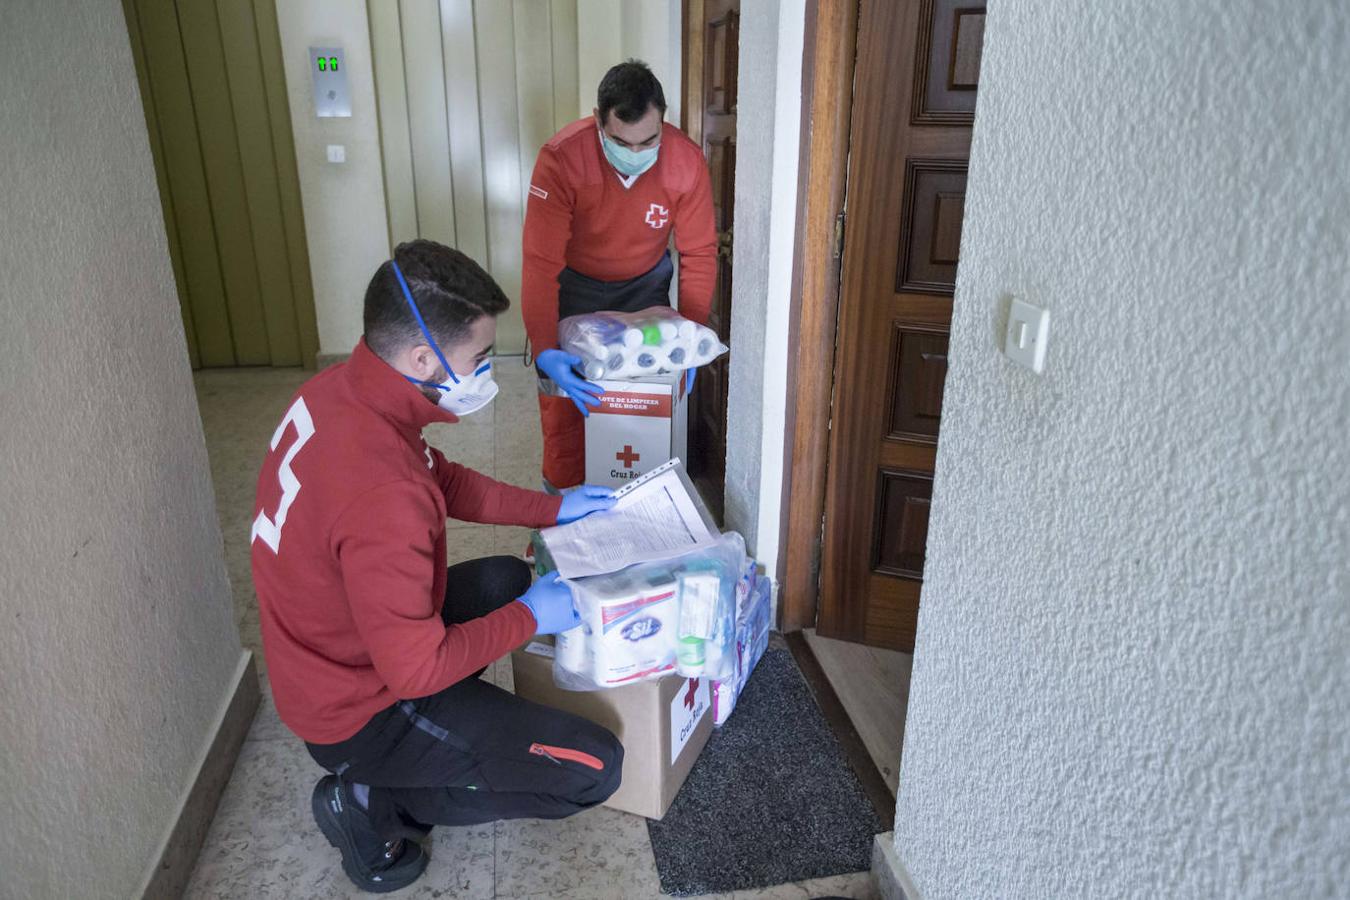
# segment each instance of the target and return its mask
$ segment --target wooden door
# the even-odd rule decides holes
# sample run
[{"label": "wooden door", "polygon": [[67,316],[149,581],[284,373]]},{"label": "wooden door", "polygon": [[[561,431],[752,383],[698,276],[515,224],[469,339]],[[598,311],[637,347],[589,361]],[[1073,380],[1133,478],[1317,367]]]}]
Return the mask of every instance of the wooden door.
[{"label": "wooden door", "polygon": [[194,368],[250,365],[313,366],[318,340],[294,146],[274,0],[122,0],[137,71],[191,363]]},{"label": "wooden door", "polygon": [[[716,230],[718,234],[718,267],[709,322],[724,344],[730,346],[735,163],[736,157],[737,80],[740,0],[685,0],[685,130],[702,145],[711,175]],[[729,357],[725,354],[699,372],[690,405],[688,450],[690,475],[716,519],[722,522],[724,502]]]},{"label": "wooden door", "polygon": [[983,0],[862,0],[860,11],[837,344],[818,631],[823,635],[905,650],[913,648],[919,602],[941,408],[985,10]]}]

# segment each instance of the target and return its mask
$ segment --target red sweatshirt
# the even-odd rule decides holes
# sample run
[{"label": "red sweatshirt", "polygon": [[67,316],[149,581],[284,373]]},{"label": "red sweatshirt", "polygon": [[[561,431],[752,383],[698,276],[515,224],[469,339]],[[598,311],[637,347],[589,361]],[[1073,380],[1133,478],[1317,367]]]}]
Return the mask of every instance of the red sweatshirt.
[{"label": "red sweatshirt", "polygon": [[703,324],[708,320],[716,272],[717,244],[709,172],[699,147],[676,127],[664,122],[657,162],[628,186],[605,158],[595,118],[588,117],[566,126],[541,148],[531,180],[523,235],[522,312],[533,353],[557,347],[558,291],[557,275],[566,266],[590,278],[606,281],[630,280],[654,268],[666,249],[673,229],[679,257],[679,303],[681,315]]},{"label": "red sweatshirt", "polygon": [[528,607],[514,602],[483,618],[446,628],[440,617],[447,580],[445,520],[528,526],[552,525],[562,499],[503,484],[450,461],[423,441],[421,429],[432,422],[457,422],[360,342],[348,362],[323,371],[302,385],[273,437],[259,476],[251,550],[265,655],[279,716],[298,736],[313,743],[336,743],[353,735],[377,712],[398,700],[434,694],[507,653],[534,634],[536,623]]}]

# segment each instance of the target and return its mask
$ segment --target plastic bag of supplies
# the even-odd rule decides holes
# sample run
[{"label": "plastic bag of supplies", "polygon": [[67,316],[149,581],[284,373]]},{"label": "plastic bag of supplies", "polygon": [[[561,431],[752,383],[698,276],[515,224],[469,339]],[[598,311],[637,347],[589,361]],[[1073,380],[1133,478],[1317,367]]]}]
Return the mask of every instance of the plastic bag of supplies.
[{"label": "plastic bag of supplies", "polygon": [[740,535],[730,531],[704,547],[672,559],[634,565],[613,573],[568,580],[582,624],[556,636],[554,682],[564,689],[585,691],[621,686],[670,674],[728,680],[736,673],[736,635],[737,589],[747,564],[744,542]]},{"label": "plastic bag of supplies", "polygon": [[719,728],[729,718],[752,672],[767,648],[772,621],[771,582],[765,577],[759,577],[752,570],[745,601],[737,618],[734,671],[730,679],[715,681],[712,686],[714,726]]},{"label": "plastic bag of supplies", "polygon": [[705,365],[727,351],[714,331],[684,318],[668,307],[659,306],[631,313],[603,311],[564,318],[559,324],[559,347],[581,358],[584,377],[592,380],[607,379],[622,380],[669,373]]}]

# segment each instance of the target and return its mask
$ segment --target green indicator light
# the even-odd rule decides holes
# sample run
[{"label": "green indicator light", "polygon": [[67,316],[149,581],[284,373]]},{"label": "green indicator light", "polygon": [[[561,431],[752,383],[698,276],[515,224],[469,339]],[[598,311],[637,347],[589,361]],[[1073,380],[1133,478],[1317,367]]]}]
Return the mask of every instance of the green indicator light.
[{"label": "green indicator light", "polygon": [[329,67],[331,71],[338,71],[338,59],[335,57],[329,57]]},{"label": "green indicator light", "polygon": [[318,66],[320,71],[327,71],[327,59],[324,57],[317,58]]}]

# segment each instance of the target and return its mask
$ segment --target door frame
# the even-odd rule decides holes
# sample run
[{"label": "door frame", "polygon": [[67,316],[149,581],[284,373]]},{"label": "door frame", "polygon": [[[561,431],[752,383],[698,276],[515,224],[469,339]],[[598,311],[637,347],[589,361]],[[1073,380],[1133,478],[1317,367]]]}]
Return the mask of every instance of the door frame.
[{"label": "door frame", "polygon": [[[807,0],[805,11],[797,215],[789,321],[789,358],[796,362],[788,371],[786,419],[778,569],[773,575],[780,585],[779,629],[788,633],[814,626],[817,612],[830,432],[819,424],[830,420],[835,368],[836,327],[841,280],[843,211],[845,200],[860,0]],[[689,58],[701,55],[704,32],[687,24],[702,19],[704,0],[683,0],[681,128],[701,144],[703,97],[703,69],[689,66]],[[819,372],[830,372],[830,378],[815,377]]]},{"label": "door frame", "polygon": [[784,633],[814,626],[817,614],[830,431],[820,425],[830,421],[835,374],[835,349],[841,275],[845,200],[860,0],[807,0],[805,21],[797,219],[792,284],[788,359],[795,360],[788,372],[786,425],[778,565],[780,628]]},{"label": "door frame", "polygon": [[681,101],[680,128],[697,146],[702,146],[704,103],[703,81],[704,73],[703,66],[691,67],[690,59],[702,59],[704,38],[703,22],[705,5],[704,0],[682,0],[681,71]]}]

